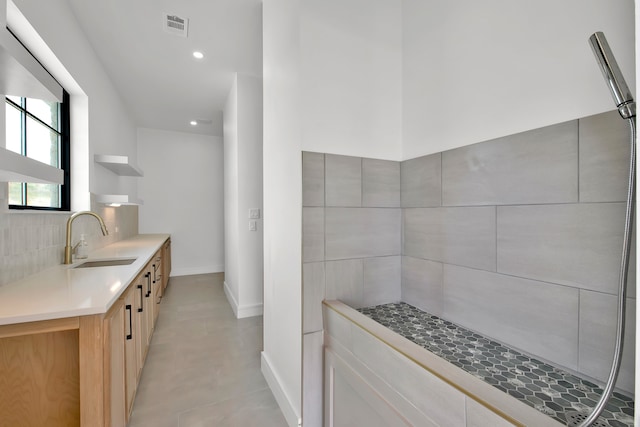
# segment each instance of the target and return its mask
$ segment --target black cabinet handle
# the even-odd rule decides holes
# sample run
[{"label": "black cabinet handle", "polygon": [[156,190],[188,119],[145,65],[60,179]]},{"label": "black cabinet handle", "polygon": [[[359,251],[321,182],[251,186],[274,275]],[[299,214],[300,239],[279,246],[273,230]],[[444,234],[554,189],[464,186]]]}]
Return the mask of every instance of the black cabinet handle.
[{"label": "black cabinet handle", "polygon": [[153,283],[155,284],[157,279],[156,278],[156,264],[154,264],[152,265],[153,269],[153,277],[154,275]]},{"label": "black cabinet handle", "polygon": [[131,340],[132,338],[132,307],[131,305],[127,305],[126,304],[125,309],[129,311],[129,331],[130,333],[126,335],[126,340]]},{"label": "black cabinet handle", "polygon": [[147,299],[150,295],[151,293],[151,273],[147,273],[147,291],[146,295]]},{"label": "black cabinet handle", "polygon": [[136,310],[139,312],[143,312],[143,286],[141,285],[139,285],[137,286],[140,291],[140,307]]}]

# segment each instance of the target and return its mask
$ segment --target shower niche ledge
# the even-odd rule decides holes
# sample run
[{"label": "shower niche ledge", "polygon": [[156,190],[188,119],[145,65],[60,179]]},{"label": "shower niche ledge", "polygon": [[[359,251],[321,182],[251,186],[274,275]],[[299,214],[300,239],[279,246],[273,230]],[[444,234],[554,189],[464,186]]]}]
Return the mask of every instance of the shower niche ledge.
[{"label": "shower niche ledge", "polygon": [[144,176],[143,171],[130,160],[129,156],[118,155],[96,154],[94,157],[94,161],[99,164],[108,169],[117,175],[122,176],[127,176],[140,177]]}]

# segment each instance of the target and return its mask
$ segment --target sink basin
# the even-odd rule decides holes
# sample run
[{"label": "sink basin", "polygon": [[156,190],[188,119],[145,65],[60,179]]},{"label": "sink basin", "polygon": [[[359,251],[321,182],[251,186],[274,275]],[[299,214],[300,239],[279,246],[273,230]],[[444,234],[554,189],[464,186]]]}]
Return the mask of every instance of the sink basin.
[{"label": "sink basin", "polygon": [[72,268],[84,268],[103,267],[116,266],[129,265],[136,261],[137,258],[130,258],[126,259],[103,260],[87,261]]}]

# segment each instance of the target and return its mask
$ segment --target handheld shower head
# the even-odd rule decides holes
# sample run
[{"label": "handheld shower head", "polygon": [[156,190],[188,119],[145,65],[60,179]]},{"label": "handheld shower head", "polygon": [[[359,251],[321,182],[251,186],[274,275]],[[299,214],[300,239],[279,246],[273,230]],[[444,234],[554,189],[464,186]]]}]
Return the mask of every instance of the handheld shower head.
[{"label": "handheld shower head", "polygon": [[626,83],[604,34],[601,32],[597,32],[589,37],[590,45],[610,89],[615,102],[621,116],[626,119],[630,118],[635,116],[635,104],[631,93]]}]

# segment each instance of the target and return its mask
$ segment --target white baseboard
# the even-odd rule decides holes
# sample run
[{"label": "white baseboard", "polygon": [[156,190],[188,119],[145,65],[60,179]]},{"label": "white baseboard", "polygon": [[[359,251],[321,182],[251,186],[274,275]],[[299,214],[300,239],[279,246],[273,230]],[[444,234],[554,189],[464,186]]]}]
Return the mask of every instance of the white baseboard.
[{"label": "white baseboard", "polygon": [[240,305],[236,299],[231,291],[229,286],[225,280],[224,285],[224,291],[228,301],[231,306],[235,316],[239,319],[248,317],[259,316],[263,314],[263,304],[261,303],[254,304],[248,305]]},{"label": "white baseboard", "polygon": [[188,267],[178,267],[172,266],[172,269],[170,277],[177,276],[187,276],[191,275],[204,274],[224,272],[224,265],[209,265],[211,266]]},{"label": "white baseboard", "polygon": [[261,371],[275,398],[280,408],[289,427],[298,427],[302,426],[302,419],[297,413],[291,400],[281,386],[281,383],[277,374],[272,368],[267,356],[263,351],[261,354]]}]

